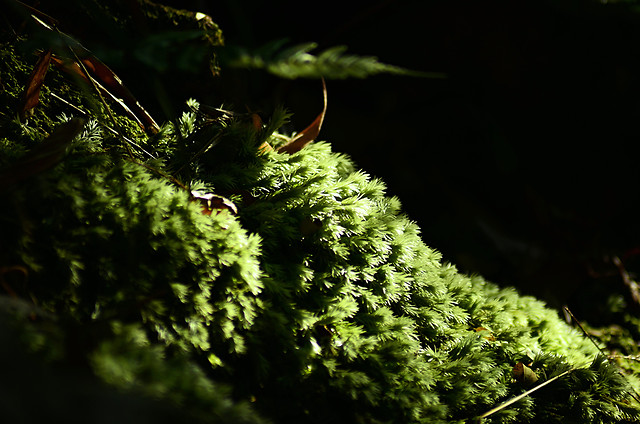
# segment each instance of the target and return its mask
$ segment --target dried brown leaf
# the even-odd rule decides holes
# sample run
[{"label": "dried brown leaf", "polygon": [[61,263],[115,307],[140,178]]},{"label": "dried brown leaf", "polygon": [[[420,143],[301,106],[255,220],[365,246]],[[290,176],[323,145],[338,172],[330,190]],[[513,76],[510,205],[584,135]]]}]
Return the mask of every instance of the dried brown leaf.
[{"label": "dried brown leaf", "polygon": [[295,136],[286,144],[276,149],[280,153],[285,153],[292,154],[299,151],[311,142],[317,138],[321,129],[327,109],[327,92],[325,80],[322,78],[323,90],[323,95],[324,105],[322,111],[310,125]]},{"label": "dried brown leaf", "polygon": [[23,120],[33,114],[33,110],[38,104],[41,90],[52,56],[51,50],[47,50],[40,53],[39,58],[30,75],[26,86],[22,95],[18,113],[21,120]]},{"label": "dried brown leaf", "polygon": [[522,362],[517,362],[512,371],[514,378],[518,383],[528,386],[533,384],[537,382],[538,378],[534,371]]},{"label": "dried brown leaf", "polygon": [[38,16],[43,17],[49,24],[32,14],[34,21],[46,29],[56,33],[65,39],[73,60],[67,60],[54,55],[50,59],[61,69],[86,81],[92,86],[99,86],[100,94],[105,94],[121,106],[130,117],[136,121],[148,133],[156,134],[159,130],[159,126],[148,113],[139,103],[133,95],[112,70],[74,39],[58,29],[56,20],[24,4],[22,5],[37,12]]},{"label": "dried brown leaf", "polygon": [[223,210],[228,210],[232,215],[237,215],[238,211],[236,205],[228,199],[222,196],[210,193],[203,193],[199,191],[191,191],[192,200],[199,202],[202,207],[202,213],[205,215],[211,215],[215,211],[217,214]]},{"label": "dried brown leaf", "polygon": [[483,338],[489,341],[496,341],[496,339],[494,335],[487,329],[483,327],[478,327],[474,329],[477,332],[482,332],[484,333]]},{"label": "dried brown leaf", "polygon": [[[130,118],[136,121],[141,128],[150,133],[154,134],[159,131],[159,126],[143,108],[115,74],[105,64],[97,65],[97,59],[93,60],[81,59],[82,63],[87,71],[91,71],[90,75],[85,74],[81,66],[77,63],[53,55],[51,61],[63,71],[80,79],[90,85],[97,87],[101,94],[106,96],[121,107]],[[101,84],[103,83],[110,84],[111,91]]]},{"label": "dried brown leaf", "polygon": [[100,82],[102,86],[108,90],[111,96],[122,100],[118,103],[124,103],[129,111],[137,117],[137,121],[142,123],[145,130],[154,134],[159,131],[159,126],[148,113],[139,103],[129,89],[125,86],[120,78],[107,66],[93,55],[81,58],[82,62],[96,80]]}]

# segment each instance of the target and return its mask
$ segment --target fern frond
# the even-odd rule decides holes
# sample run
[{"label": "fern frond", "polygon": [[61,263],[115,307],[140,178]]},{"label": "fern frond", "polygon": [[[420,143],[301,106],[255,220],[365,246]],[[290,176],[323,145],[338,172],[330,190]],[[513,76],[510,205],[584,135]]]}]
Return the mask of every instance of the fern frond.
[{"label": "fern frond", "polygon": [[317,48],[317,43],[306,43],[287,48],[282,48],[284,42],[280,41],[268,44],[252,52],[244,50],[237,50],[228,64],[233,67],[263,69],[277,76],[288,79],[305,78],[345,79],[350,78],[363,78],[381,73],[385,73],[436,78],[444,78],[443,74],[414,71],[380,62],[373,56],[362,56],[346,54],[346,46],[338,46],[329,48],[315,55],[310,52]]}]

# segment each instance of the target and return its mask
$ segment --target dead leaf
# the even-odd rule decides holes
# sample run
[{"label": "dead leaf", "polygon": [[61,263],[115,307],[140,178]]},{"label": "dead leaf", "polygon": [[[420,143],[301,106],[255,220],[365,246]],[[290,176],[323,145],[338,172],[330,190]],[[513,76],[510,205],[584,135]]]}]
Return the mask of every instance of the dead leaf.
[{"label": "dead leaf", "polygon": [[258,151],[260,154],[264,154],[265,153],[273,150],[272,146],[266,141],[265,141],[258,147]]},{"label": "dead leaf", "polygon": [[262,119],[259,114],[255,113],[250,114],[252,122],[252,125],[256,132],[262,131],[261,130],[263,126],[263,123]]},{"label": "dead leaf", "polygon": [[33,114],[33,109],[38,105],[40,93],[51,59],[51,50],[47,50],[40,53],[39,58],[30,75],[21,99],[20,106],[18,113],[21,120],[25,119]]},{"label": "dead leaf", "polygon": [[[131,119],[137,122],[139,126],[149,133],[154,134],[159,131],[159,127],[150,115],[146,112],[120,80],[106,65],[96,66],[97,59],[89,61],[86,59],[81,59],[82,63],[88,71],[93,70],[92,74],[87,76],[79,64],[53,55],[52,62],[59,68],[65,72],[80,79],[85,82],[90,86],[95,85],[102,95],[106,95],[111,100],[119,105]],[[109,84],[112,91],[106,88],[102,83]],[[86,67],[87,63],[89,63],[90,67]]]},{"label": "dead leaf", "polygon": [[159,126],[142,106],[114,72],[72,37],[64,33],[57,28],[57,22],[50,25],[35,16],[31,15],[35,22],[47,30],[53,32],[64,40],[72,58],[63,58],[56,55],[51,55],[51,61],[61,69],[89,83],[90,86],[97,86],[101,94],[105,94],[122,107],[129,116],[137,122],[148,133],[155,134],[159,132]]},{"label": "dead leaf", "polygon": [[487,329],[483,327],[479,327],[475,328],[476,333],[477,332],[486,332],[486,335],[483,336],[483,338],[489,341],[496,341],[496,339],[494,335]]},{"label": "dead leaf", "polygon": [[159,131],[159,126],[148,113],[139,103],[129,89],[125,86],[120,78],[107,66],[93,55],[82,57],[81,59],[86,68],[90,71],[93,77],[109,90],[110,94],[114,97],[121,100],[127,107],[137,118],[137,120],[142,122],[145,131],[155,134]]},{"label": "dead leaf", "polygon": [[277,152],[292,154],[299,151],[318,137],[327,109],[327,92],[325,80],[322,78],[323,90],[323,95],[324,105],[322,111],[310,125],[294,137],[287,143],[277,149]]},{"label": "dead leaf", "polygon": [[211,215],[215,209],[218,213],[223,210],[227,210],[234,215],[237,215],[238,211],[234,203],[224,197],[210,193],[203,193],[195,190],[191,192],[192,198],[200,203],[203,209],[202,213],[206,215]]},{"label": "dead leaf", "polygon": [[530,368],[521,362],[517,362],[512,371],[514,378],[517,382],[526,386],[532,385],[537,382],[538,378],[534,371]]}]

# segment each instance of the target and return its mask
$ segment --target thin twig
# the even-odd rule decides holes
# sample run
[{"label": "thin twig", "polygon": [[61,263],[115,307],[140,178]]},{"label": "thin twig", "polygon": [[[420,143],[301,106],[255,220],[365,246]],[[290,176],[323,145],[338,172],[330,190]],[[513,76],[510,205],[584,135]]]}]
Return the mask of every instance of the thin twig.
[{"label": "thin twig", "polygon": [[[573,314],[567,306],[564,306],[564,310],[570,315],[573,320],[579,327],[587,338],[591,341],[601,354],[606,358],[609,356],[600,348],[596,342],[592,337],[585,329],[577,318]],[[632,393],[630,393],[634,400],[640,404],[640,395],[633,386],[629,384],[625,376],[619,368],[618,373],[624,378],[632,389]]]},{"label": "thin twig", "polygon": [[612,261],[617,268],[620,275],[624,283],[629,289],[631,293],[631,297],[637,305],[640,305],[640,288],[637,282],[633,281],[631,277],[625,268],[621,260],[618,256],[613,256]]},{"label": "thin twig", "polygon": [[213,137],[196,153],[185,163],[178,168],[175,172],[175,174],[179,174],[184,168],[195,161],[199,157],[208,151],[219,143],[222,137],[222,133],[218,133]]},{"label": "thin twig", "polygon": [[613,355],[608,355],[608,358],[613,359],[623,359],[630,360],[638,362],[640,362],[640,356],[632,355],[623,355],[611,354]]},{"label": "thin twig", "polygon": [[50,92],[51,96],[55,98],[64,103],[78,113],[82,115],[87,118],[89,117],[88,113],[59,96],[57,95],[53,92]]},{"label": "thin twig", "polygon": [[482,419],[487,417],[509,406],[543,387],[575,370],[575,368],[572,368],[550,379],[545,381],[531,389],[526,391],[521,394],[510,399],[490,410],[477,417],[476,418],[477,422],[481,422]]},{"label": "thin twig", "polygon": [[[71,46],[67,45],[69,51],[73,54],[74,58],[81,69],[85,76],[90,82],[92,86],[106,110],[108,115],[111,120],[115,130],[118,136],[124,140],[124,136],[121,132],[118,124],[111,110],[99,89],[97,84],[93,77],[91,76],[83,62],[79,58],[76,53]],[[125,144],[128,153],[131,158],[133,158],[133,154],[129,145],[130,144]],[[60,35],[61,33],[56,27],[56,30]]]},{"label": "thin twig", "polygon": [[[148,156],[152,159],[156,159],[156,156],[144,149],[143,147],[131,140],[127,137],[119,133],[114,129],[102,123],[99,123],[100,126],[108,131],[115,136],[120,137],[127,143]],[[51,96],[57,99],[84,116],[86,117],[90,116],[86,112],[71,103],[59,96],[52,92],[51,91]]]},{"label": "thin twig", "polygon": [[149,165],[139,161],[133,160],[133,162],[167,179],[177,186],[187,191],[191,195],[190,189],[176,178],[171,175],[164,172]]},{"label": "thin twig", "polygon": [[598,350],[603,356],[607,356],[607,355],[600,347],[596,342],[594,338],[588,333],[582,325],[580,321],[575,317],[568,307],[569,306],[565,306],[564,305],[563,310],[570,315],[571,319],[577,324],[583,333],[592,343]]}]

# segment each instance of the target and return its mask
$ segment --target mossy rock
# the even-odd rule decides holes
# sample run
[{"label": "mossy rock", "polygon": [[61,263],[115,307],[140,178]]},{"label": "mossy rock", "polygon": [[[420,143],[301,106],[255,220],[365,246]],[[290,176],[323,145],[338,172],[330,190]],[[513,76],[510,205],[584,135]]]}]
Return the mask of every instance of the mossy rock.
[{"label": "mossy rock", "polygon": [[[538,383],[563,376],[517,402],[484,418],[484,422],[597,423],[633,421],[640,418],[627,381],[582,334],[570,327],[540,301],[456,270],[423,242],[418,226],[402,214],[400,200],[386,195],[384,183],[357,169],[347,156],[333,152],[329,143],[318,141],[291,155],[276,150],[290,138],[276,132],[287,116],[278,110],[266,124],[245,113],[210,116],[193,100],[179,122],[164,124],[158,134],[148,137],[125,116],[118,116],[120,135],[109,133],[110,119],[81,103],[86,96],[54,72],[35,115],[25,124],[12,118],[30,68],[8,42],[1,53],[15,62],[5,77],[1,115],[0,182],[38,145],[73,113],[55,101],[51,93],[72,93],[89,118],[61,161],[2,187],[0,217],[1,338],[13,348],[2,355],[5,362],[19,365],[10,380],[25,397],[29,390],[23,378],[43,389],[25,403],[19,395],[5,418],[14,419],[26,408],[30,420],[40,419],[38,412],[75,421],[96,419],[92,408],[45,400],[53,384],[74,395],[87,389],[88,406],[103,400],[116,409],[125,405],[140,411],[136,421],[245,422],[431,423],[467,422]],[[512,375],[517,364],[536,376],[537,383]]]}]

